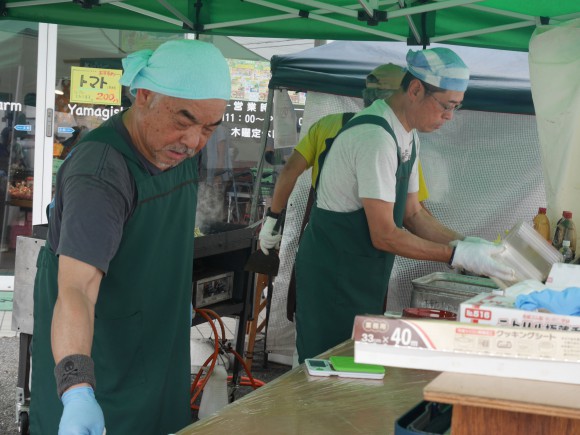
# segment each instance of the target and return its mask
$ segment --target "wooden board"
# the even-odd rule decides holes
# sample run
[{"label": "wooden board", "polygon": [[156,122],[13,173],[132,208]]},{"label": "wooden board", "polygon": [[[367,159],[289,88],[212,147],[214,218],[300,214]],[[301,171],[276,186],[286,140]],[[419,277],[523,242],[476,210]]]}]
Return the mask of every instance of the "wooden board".
[{"label": "wooden board", "polygon": [[424,388],[424,398],[431,401],[507,411],[575,419],[580,419],[580,385],[496,377],[443,372]]},{"label": "wooden board", "polygon": [[576,434],[580,433],[580,419],[565,418],[535,414],[515,412],[472,406],[459,405],[455,404],[453,408],[451,431],[452,435],[512,435],[516,434],[529,435],[553,435]]}]

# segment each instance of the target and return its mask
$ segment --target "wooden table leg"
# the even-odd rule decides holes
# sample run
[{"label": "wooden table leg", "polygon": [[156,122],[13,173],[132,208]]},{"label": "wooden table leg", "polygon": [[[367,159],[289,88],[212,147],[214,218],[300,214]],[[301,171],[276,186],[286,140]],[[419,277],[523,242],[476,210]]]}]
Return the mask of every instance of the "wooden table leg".
[{"label": "wooden table leg", "polygon": [[265,321],[262,321],[259,325],[259,315],[263,309],[265,309],[267,304],[267,300],[262,298],[264,288],[266,288],[268,279],[267,275],[260,274],[256,274],[256,282],[254,300],[254,314],[247,324],[247,332],[248,336],[246,356],[245,361],[249,369],[251,369],[253,360],[256,335],[264,329],[265,325]]}]

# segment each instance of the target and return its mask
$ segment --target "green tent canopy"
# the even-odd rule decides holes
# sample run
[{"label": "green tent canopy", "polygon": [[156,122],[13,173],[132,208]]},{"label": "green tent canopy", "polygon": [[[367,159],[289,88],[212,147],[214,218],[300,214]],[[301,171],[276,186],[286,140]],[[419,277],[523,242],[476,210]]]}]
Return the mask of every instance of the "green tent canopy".
[{"label": "green tent canopy", "polygon": [[346,40],[396,41],[425,46],[431,43],[440,43],[520,51],[527,51],[530,37],[536,27],[548,23],[553,24],[580,17],[580,2],[576,0],[547,1],[543,0],[443,0],[433,1],[375,0],[135,0],[0,0],[0,20],[20,20],[91,27],[168,32],[189,32],[212,35]]}]

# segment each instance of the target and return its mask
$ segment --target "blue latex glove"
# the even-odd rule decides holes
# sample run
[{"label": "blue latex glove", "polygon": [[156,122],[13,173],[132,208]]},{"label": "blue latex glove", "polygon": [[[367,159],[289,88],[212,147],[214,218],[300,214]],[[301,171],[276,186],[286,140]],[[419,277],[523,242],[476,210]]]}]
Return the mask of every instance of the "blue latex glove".
[{"label": "blue latex glove", "polygon": [[516,307],[522,309],[531,311],[540,308],[546,309],[555,314],[566,315],[580,315],[580,288],[576,287],[571,287],[562,291],[558,291],[547,289],[545,290],[532,292],[526,295],[519,295],[516,299]]},{"label": "blue latex glove", "polygon": [[105,427],[104,420],[104,416],[100,406],[95,399],[94,392],[91,387],[79,387],[68,390],[64,393],[61,398],[64,408],[59,427],[58,435],[102,435]]}]

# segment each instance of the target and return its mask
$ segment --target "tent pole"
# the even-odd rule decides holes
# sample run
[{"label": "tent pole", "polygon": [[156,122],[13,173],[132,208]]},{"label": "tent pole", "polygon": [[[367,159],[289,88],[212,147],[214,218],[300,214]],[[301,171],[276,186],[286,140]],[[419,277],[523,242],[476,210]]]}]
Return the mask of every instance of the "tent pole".
[{"label": "tent pole", "polygon": [[274,90],[269,88],[265,118],[265,122],[263,124],[261,134],[261,141],[262,139],[260,158],[258,162],[257,172],[253,186],[249,224],[254,223],[257,219],[257,215],[258,199],[260,190],[265,158],[265,153],[267,145],[269,128],[273,105]]},{"label": "tent pole", "polygon": [[156,0],[172,14],[178,18],[191,29],[194,29],[194,25],[193,22],[171,5],[164,0]]},{"label": "tent pole", "polygon": [[[411,17],[407,16],[406,18],[410,29],[413,34],[415,39],[418,43],[423,43],[422,38],[417,29]],[[406,7],[405,2],[404,0],[398,0],[399,8],[402,9]]]}]

